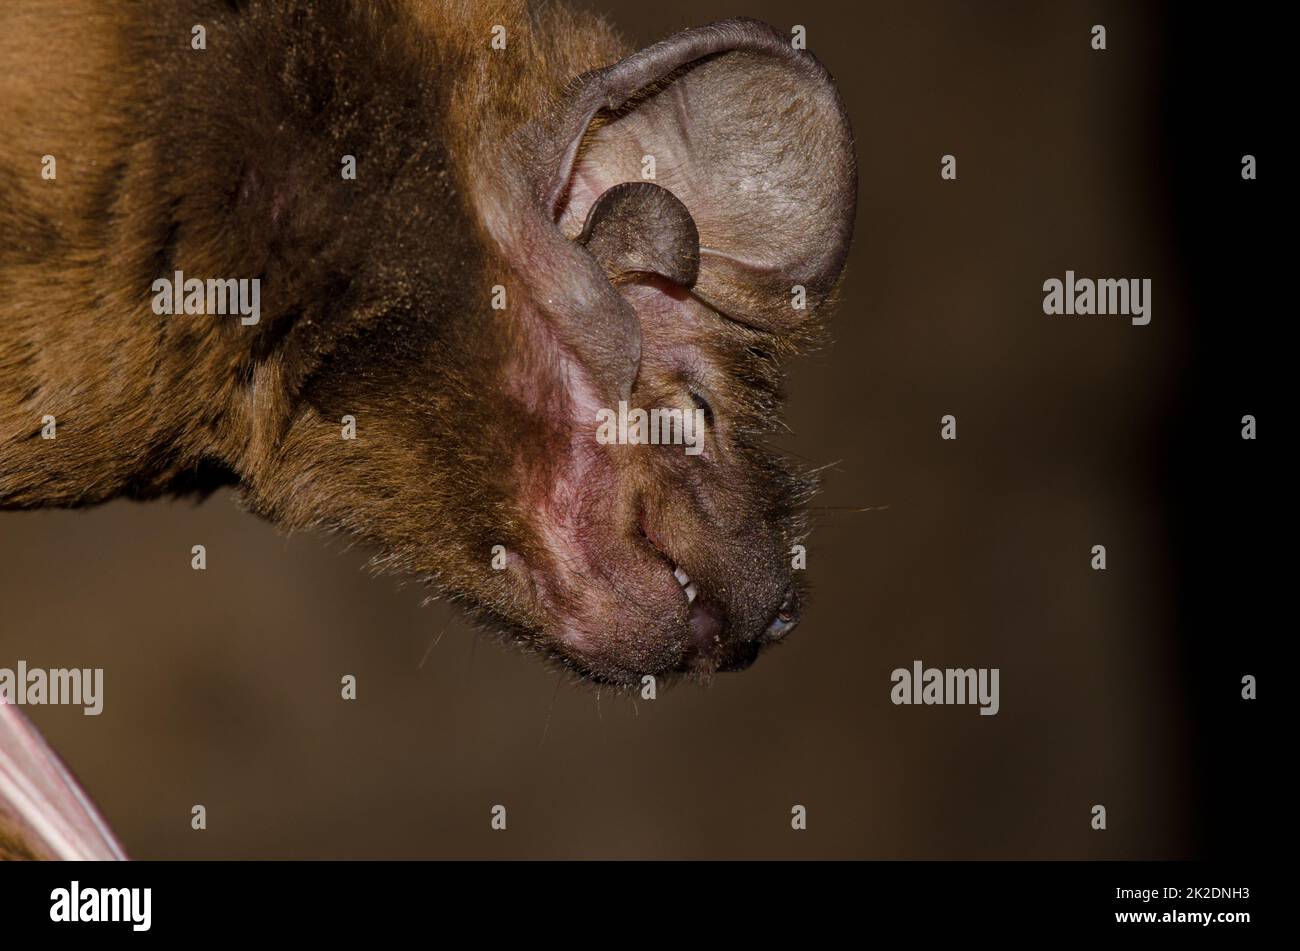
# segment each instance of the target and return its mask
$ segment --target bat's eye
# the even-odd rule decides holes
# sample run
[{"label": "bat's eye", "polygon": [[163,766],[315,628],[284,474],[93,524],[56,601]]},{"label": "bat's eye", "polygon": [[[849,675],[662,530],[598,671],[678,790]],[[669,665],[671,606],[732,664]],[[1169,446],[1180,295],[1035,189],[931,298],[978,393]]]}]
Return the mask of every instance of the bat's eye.
[{"label": "bat's eye", "polygon": [[712,407],[704,396],[693,390],[691,390],[690,396],[696,408],[704,411],[706,425],[712,427],[714,421],[714,417]]}]

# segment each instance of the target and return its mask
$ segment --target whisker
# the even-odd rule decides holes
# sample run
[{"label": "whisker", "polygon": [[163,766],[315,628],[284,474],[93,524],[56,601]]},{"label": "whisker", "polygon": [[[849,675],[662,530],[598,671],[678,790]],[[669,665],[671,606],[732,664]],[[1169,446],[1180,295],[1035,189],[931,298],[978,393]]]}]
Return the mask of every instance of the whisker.
[{"label": "whisker", "polygon": [[886,510],[890,508],[889,504],[866,506],[839,506],[811,505],[806,508],[809,512],[814,514],[825,513],[839,513],[852,512],[861,513]]},{"label": "whisker", "polygon": [[417,666],[417,669],[422,669],[432,651],[439,643],[446,631],[444,628],[434,639],[427,648]]},{"label": "whisker", "polygon": [[539,748],[544,744],[548,734],[549,727],[561,684],[564,676],[562,671],[557,678],[556,683],[548,710],[541,739],[539,743]]}]

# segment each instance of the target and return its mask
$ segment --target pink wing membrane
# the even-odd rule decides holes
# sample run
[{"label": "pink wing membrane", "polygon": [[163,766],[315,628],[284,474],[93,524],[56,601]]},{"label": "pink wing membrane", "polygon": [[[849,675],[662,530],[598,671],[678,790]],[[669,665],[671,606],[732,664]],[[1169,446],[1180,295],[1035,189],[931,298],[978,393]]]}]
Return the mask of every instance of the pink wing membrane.
[{"label": "pink wing membrane", "polygon": [[82,789],[28,718],[16,705],[0,700],[0,845],[6,825],[14,828],[21,844],[38,857],[62,860],[122,860],[127,857],[108,826]]}]

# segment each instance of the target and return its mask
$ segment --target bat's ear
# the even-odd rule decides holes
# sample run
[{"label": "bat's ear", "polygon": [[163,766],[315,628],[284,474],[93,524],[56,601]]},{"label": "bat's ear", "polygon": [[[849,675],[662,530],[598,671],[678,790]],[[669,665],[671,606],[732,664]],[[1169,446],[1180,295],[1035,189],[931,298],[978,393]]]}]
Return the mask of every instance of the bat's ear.
[{"label": "bat's ear", "polygon": [[524,260],[531,294],[562,343],[581,358],[606,398],[626,393],[635,378],[641,349],[638,316],[612,286],[621,273],[642,268],[684,285],[698,298],[733,320],[778,334],[801,322],[832,293],[848,251],[856,203],[856,166],[845,108],[826,69],[808,52],[794,48],[790,40],[757,20],[735,19],[681,32],[603,69],[578,76],[556,108],[519,131],[501,159],[509,186],[486,216],[497,240],[515,260]]},{"label": "bat's ear", "polygon": [[560,169],[558,201],[562,227],[570,236],[606,190],[622,182],[649,180],[672,193],[688,210],[699,233],[699,272],[693,288],[695,295],[735,320],[776,332],[802,319],[832,291],[843,265],[851,236],[856,200],[856,174],[852,138],[844,107],[828,73],[810,53],[794,49],[789,38],[756,21],[735,20],[677,34],[583,81],[600,95],[584,105],[570,170]]},{"label": "bat's ear", "polygon": [[770,27],[752,19],[730,20],[680,32],[607,67],[577,76],[560,102],[514,134],[509,147],[483,161],[499,163],[499,189],[486,194],[485,222],[528,286],[529,297],[563,347],[580,359],[598,400],[624,399],[636,377],[642,352],[639,316],[614,287],[629,270],[648,270],[681,286],[731,320],[779,335],[802,322],[832,293],[848,252],[858,191],[852,137],[841,96],[821,63]]}]

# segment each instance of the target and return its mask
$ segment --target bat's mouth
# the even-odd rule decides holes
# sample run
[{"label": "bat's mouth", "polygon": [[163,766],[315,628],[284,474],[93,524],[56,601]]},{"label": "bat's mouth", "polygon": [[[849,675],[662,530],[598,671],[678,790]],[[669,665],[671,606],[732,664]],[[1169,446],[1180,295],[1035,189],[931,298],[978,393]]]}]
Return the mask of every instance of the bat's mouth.
[{"label": "bat's mouth", "polygon": [[641,537],[674,578],[686,603],[689,647],[678,667],[678,672],[703,674],[744,670],[754,662],[763,646],[780,639],[790,632],[798,623],[799,613],[797,597],[792,590],[768,627],[760,638],[739,640],[729,637],[728,613],[720,599],[715,598],[676,561],[658,539],[642,510],[638,526]]},{"label": "bat's mouth", "polygon": [[722,637],[727,625],[726,612],[718,603],[701,595],[699,586],[682,567],[673,564],[672,571],[686,598],[688,610],[688,624],[690,629],[692,653],[687,659],[713,656],[718,653],[722,643]]},{"label": "bat's mouth", "polygon": [[549,538],[557,553],[532,565],[518,557],[510,562],[531,590],[543,624],[525,629],[506,625],[520,639],[542,649],[592,681],[635,685],[647,674],[659,676],[681,675],[707,681],[714,673],[746,670],[766,647],[786,637],[800,621],[800,600],[794,584],[752,570],[741,552],[700,544],[693,531],[684,537],[665,511],[656,517],[644,498],[631,504],[631,524],[623,531],[604,535],[603,545],[584,532],[572,539],[554,533]]}]

